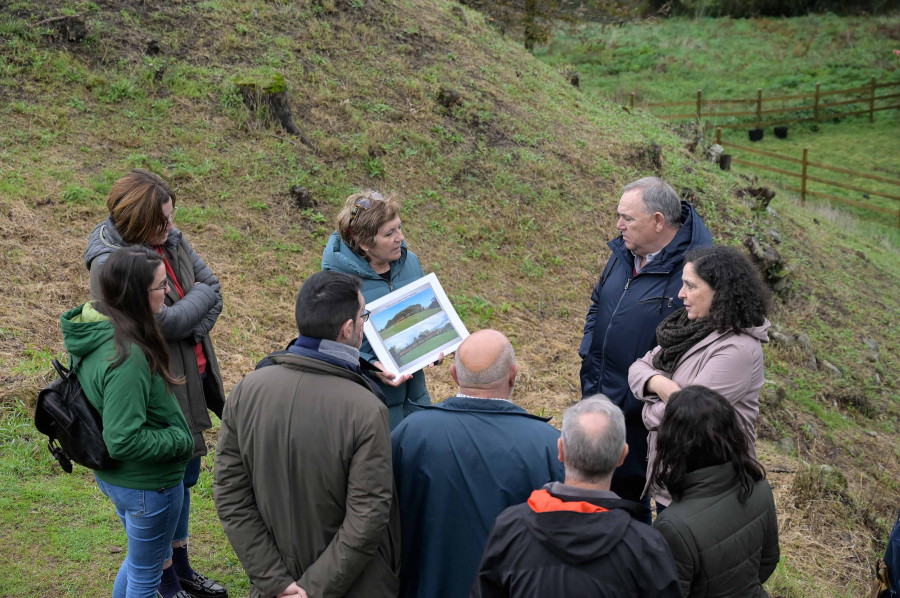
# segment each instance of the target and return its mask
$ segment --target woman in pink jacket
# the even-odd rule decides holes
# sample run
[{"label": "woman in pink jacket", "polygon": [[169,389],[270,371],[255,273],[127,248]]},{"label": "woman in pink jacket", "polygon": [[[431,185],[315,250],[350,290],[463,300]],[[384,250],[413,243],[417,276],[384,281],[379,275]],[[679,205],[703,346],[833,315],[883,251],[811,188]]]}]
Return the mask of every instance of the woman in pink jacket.
[{"label": "woman in pink jacket", "polygon": [[[635,396],[644,402],[643,419],[648,431],[648,459],[650,468],[654,465],[656,452],[656,431],[662,419],[670,395],[689,385],[705,386],[723,395],[733,406],[755,459],[755,427],[759,412],[759,394],[764,381],[762,342],[768,342],[769,323],[766,317],[770,302],[770,295],[757,271],[747,258],[736,249],[722,246],[694,249],[686,254],[682,278],[683,284],[678,296],[684,301],[684,309],[677,311],[661,322],[657,329],[658,346],[634,363],[629,369],[629,385]],[[671,499],[665,492],[648,484],[644,494],[650,494],[659,505],[668,505]]]}]

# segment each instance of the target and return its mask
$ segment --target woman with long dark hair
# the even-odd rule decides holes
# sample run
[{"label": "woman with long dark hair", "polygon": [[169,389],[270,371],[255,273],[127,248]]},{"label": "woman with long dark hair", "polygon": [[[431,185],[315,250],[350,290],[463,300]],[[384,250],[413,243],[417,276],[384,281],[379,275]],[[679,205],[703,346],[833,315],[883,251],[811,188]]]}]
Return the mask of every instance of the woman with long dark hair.
[{"label": "woman with long dark hair", "polygon": [[684,597],[767,597],[762,585],[774,571],[779,560],[778,528],[774,500],[764,470],[754,457],[735,411],[729,402],[720,394],[702,386],[689,386],[670,395],[656,438],[656,459],[650,467],[651,484],[669,491],[672,503],[658,515],[653,525],[666,539],[674,555]]},{"label": "woman with long dark hair", "polygon": [[142,247],[128,247],[112,253],[97,280],[101,298],[64,313],[61,319],[64,342],[73,363],[79,363],[79,380],[88,399],[101,415],[104,439],[111,457],[118,462],[113,468],[94,471],[98,486],[112,501],[126,531],[128,550],[113,587],[113,598],[155,597],[164,569],[172,574],[172,542],[184,498],[183,480],[185,468],[193,452],[193,438],[173,392],[184,380],[173,375],[169,368],[169,351],[157,325],[156,316],[162,308],[168,285],[163,259],[153,251]]},{"label": "woman with long dark hair", "polygon": [[118,179],[112,186],[107,198],[108,219],[98,224],[91,233],[85,253],[85,266],[90,269],[91,298],[100,299],[99,278],[110,255],[120,247],[146,247],[158,254],[163,262],[168,287],[159,293],[164,303],[155,318],[168,348],[168,371],[185,381],[174,392],[193,437],[194,452],[183,473],[184,496],[173,542],[174,578],[164,576],[159,589],[162,598],[173,598],[182,588],[196,598],[227,598],[225,587],[192,569],[188,556],[190,490],[198,481],[201,469],[201,457],[207,453],[203,432],[212,427],[208,409],[221,417],[225,396],[214,347],[209,335],[222,309],[223,303],[219,280],[199,256],[174,223],[177,209],[175,193],[161,177],[147,170],[135,169]]},{"label": "woman with long dark hair", "polygon": [[[686,254],[682,277],[683,285],[678,295],[684,302],[684,307],[663,320],[657,328],[658,346],[633,364],[629,371],[629,385],[636,398],[645,403],[642,413],[648,432],[648,465],[654,463],[656,431],[665,412],[670,395],[688,385],[701,385],[717,391],[729,401],[735,409],[741,429],[747,440],[751,455],[755,456],[755,427],[759,412],[759,396],[764,380],[762,342],[768,342],[769,323],[766,317],[770,301],[769,292],[749,259],[734,248],[721,245],[691,250]],[[644,493],[651,495],[659,505],[668,505],[669,496],[648,483]]]}]

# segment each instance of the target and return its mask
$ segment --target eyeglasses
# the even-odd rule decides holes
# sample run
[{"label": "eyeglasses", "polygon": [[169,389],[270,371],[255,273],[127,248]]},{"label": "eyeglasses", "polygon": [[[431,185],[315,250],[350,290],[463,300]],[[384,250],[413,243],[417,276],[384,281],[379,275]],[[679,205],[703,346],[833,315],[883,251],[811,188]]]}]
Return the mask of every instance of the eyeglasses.
[{"label": "eyeglasses", "polygon": [[348,225],[352,225],[353,220],[356,218],[360,210],[364,210],[371,207],[373,201],[385,201],[385,199],[379,192],[375,191],[355,203],[350,215],[350,219]]},{"label": "eyeglasses", "polygon": [[371,311],[369,310],[365,310],[363,314],[361,316],[363,322],[364,322],[368,321]]},{"label": "eyeglasses", "polygon": [[[179,209],[179,207],[174,207],[172,211],[168,217],[166,217],[167,226],[170,225],[174,225],[176,214]],[[162,227],[165,228],[167,227]]]},{"label": "eyeglasses", "polygon": [[161,285],[157,287],[153,287],[149,289],[150,292],[155,291],[160,291],[167,292],[167,291],[169,287],[169,282],[167,278]]}]

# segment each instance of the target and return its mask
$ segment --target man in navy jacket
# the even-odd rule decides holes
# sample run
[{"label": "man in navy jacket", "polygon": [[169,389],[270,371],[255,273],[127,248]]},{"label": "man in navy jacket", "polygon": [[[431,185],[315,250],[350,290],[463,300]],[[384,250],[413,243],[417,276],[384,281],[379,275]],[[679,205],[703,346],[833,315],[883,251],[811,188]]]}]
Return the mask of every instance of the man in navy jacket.
[{"label": "man in navy jacket", "polygon": [[608,243],[612,253],[599,282],[593,292],[579,351],[582,361],[581,373],[582,397],[603,393],[624,411],[626,424],[626,437],[630,450],[623,466],[616,470],[611,489],[624,499],[639,500],[645,484],[647,449],[647,432],[641,417],[643,404],[633,396],[628,385],[628,370],[632,363],[657,345],[656,328],[661,321],[684,304],[677,296],[682,284],[683,255],[690,249],[712,245],[711,233],[691,205],[682,201],[671,186],[658,177],[646,177],[625,186],[617,210],[620,236]]},{"label": "man in navy jacket", "polygon": [[471,334],[458,348],[450,373],[459,386],[458,395],[408,416],[392,433],[393,463],[400,510],[402,537],[401,595],[407,598],[468,598],[488,534],[497,516],[507,507],[525,501],[532,491],[551,481],[562,481],[565,470],[557,458],[558,431],[541,418],[530,414],[509,400],[518,370],[512,345],[502,333],[494,330],[483,330]]}]

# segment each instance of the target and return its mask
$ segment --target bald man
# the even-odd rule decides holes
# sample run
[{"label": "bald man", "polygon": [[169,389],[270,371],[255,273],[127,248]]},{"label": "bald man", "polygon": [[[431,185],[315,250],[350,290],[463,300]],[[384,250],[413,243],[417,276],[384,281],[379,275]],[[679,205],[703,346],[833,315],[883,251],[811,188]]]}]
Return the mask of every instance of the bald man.
[{"label": "bald man", "polygon": [[408,417],[392,433],[393,463],[401,516],[402,543],[401,594],[404,598],[467,598],[489,533],[497,516],[507,507],[525,501],[534,489],[564,478],[564,468],[557,458],[558,431],[541,418],[530,414],[510,401],[518,370],[512,345],[501,332],[485,329],[471,334],[459,347],[450,371],[460,390],[458,394]]}]

